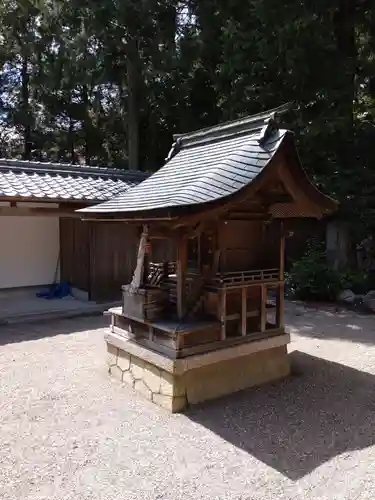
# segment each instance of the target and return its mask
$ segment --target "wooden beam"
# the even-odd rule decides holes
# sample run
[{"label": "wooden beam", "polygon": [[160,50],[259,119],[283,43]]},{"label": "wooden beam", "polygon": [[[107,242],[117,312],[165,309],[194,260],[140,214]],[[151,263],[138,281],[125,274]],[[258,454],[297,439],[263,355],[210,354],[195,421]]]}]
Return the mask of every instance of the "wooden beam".
[{"label": "wooden beam", "polygon": [[91,206],[98,203],[98,201],[94,202],[80,201],[69,200],[71,201],[60,201],[59,204],[60,209],[68,209],[66,210],[72,209],[76,210],[90,206]]},{"label": "wooden beam", "polygon": [[292,203],[295,201],[289,193],[276,193],[268,192],[264,191],[266,192],[260,192],[258,193],[262,202],[266,205],[270,206],[271,205],[281,203]]},{"label": "wooden beam", "polygon": [[149,239],[167,239],[171,238],[172,234],[171,232],[171,228],[165,227],[151,227],[153,226],[149,227],[149,231],[148,235]]},{"label": "wooden beam", "polygon": [[242,306],[241,315],[242,313],[241,320],[241,333],[244,337],[247,333],[247,288],[242,288],[241,290]]},{"label": "wooden beam", "polygon": [[202,268],[201,248],[201,234],[198,234],[196,238],[197,238],[197,259],[198,269],[201,270]]},{"label": "wooden beam", "polygon": [[61,208],[66,208],[75,210],[81,208],[93,205],[99,203],[99,200],[68,200],[63,200],[60,198],[47,198],[45,197],[39,198],[31,196],[32,197],[12,196],[0,196],[0,201],[3,202],[14,203],[12,202],[23,204],[23,203],[48,204],[59,204]]},{"label": "wooden beam", "polygon": [[272,214],[268,213],[257,213],[249,211],[234,211],[229,213],[227,218],[230,220],[240,220],[249,221],[254,220],[267,221],[271,219],[272,218]]},{"label": "wooden beam", "polygon": [[280,281],[283,281],[284,279],[285,256],[285,238],[284,227],[284,223],[281,219],[280,224],[280,231],[279,252],[279,277]]},{"label": "wooden beam", "polygon": [[285,308],[284,301],[284,284],[280,284],[278,288],[278,291],[276,299],[276,325],[279,329],[284,327],[284,306]]},{"label": "wooden beam", "polygon": [[145,217],[136,217],[130,218],[126,216],[121,216],[121,214],[113,215],[107,214],[107,216],[103,213],[98,212],[96,213],[86,212],[82,212],[78,214],[82,220],[87,221],[115,222],[134,223],[140,223],[144,224],[153,223],[154,221],[163,222],[169,222],[174,219],[167,217],[161,217],[157,218]]},{"label": "wooden beam", "polygon": [[28,208],[6,207],[0,207],[0,216],[35,216],[58,217],[81,218],[82,214],[72,211],[62,210],[59,208]]},{"label": "wooden beam", "polygon": [[226,338],[226,291],[224,288],[221,292],[221,312],[220,310],[221,316],[221,340],[225,340]]},{"label": "wooden beam", "polygon": [[154,339],[154,330],[152,326],[150,325],[149,324],[148,335],[149,333],[148,337],[149,341],[153,341]]},{"label": "wooden beam", "polygon": [[[222,349],[241,345],[241,352],[248,349],[246,347],[249,342],[254,346],[256,345],[257,341],[264,341],[271,346],[264,347],[260,350],[270,349],[278,341],[277,337],[283,340],[283,346],[287,343],[284,339],[288,338],[284,331],[276,329],[270,329],[266,332],[255,332],[244,337],[230,337],[222,341],[211,342],[186,348],[184,348],[177,352],[176,358],[180,359],[199,354],[205,354],[211,352],[216,351],[215,357],[226,357],[226,349]],[[239,356],[237,352],[236,357]],[[255,352],[259,352],[257,349]]]},{"label": "wooden beam", "polygon": [[243,287],[247,288],[254,287],[258,287],[261,285],[276,286],[283,283],[283,281],[276,280],[272,281],[255,281],[246,283],[238,282],[237,284],[231,285],[226,285],[225,287],[215,286],[211,287],[215,289],[220,289],[224,288],[229,291],[230,290],[235,290]]},{"label": "wooden beam", "polygon": [[261,302],[260,329],[262,333],[266,330],[267,318],[267,311],[266,307],[267,299],[267,289],[266,285],[262,284],[261,287]]},{"label": "wooden beam", "polygon": [[186,277],[188,258],[188,251],[187,238],[183,236],[180,236],[177,241],[177,259],[176,263],[177,285],[177,314],[179,319],[182,319],[185,313],[186,291]]},{"label": "wooden beam", "polygon": [[[150,247],[150,243],[148,237],[148,226],[145,224],[143,227],[141,238],[144,233],[146,235],[144,252],[143,257],[143,265],[142,269],[141,286],[145,287],[148,283],[149,275],[149,267],[150,253],[149,255]],[[140,244],[141,242],[143,240],[140,240]]]},{"label": "wooden beam", "polygon": [[279,276],[280,284],[278,288],[278,292],[276,302],[276,323],[279,328],[284,328],[284,296],[285,292],[284,285],[284,278],[285,256],[285,239],[284,222],[280,220],[280,232],[279,255]]}]

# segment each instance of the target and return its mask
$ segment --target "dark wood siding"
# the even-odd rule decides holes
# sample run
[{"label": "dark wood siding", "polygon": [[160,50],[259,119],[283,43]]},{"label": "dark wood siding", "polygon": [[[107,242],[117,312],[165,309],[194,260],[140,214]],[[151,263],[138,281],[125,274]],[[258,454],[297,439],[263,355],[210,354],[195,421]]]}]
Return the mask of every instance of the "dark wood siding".
[{"label": "dark wood siding", "polygon": [[60,270],[61,280],[67,281],[73,286],[85,291],[89,292],[90,286],[90,271],[89,266],[90,260],[89,256],[90,252],[89,242],[90,228],[88,223],[85,223],[78,219],[70,218],[60,218]]},{"label": "dark wood siding", "polygon": [[119,222],[100,222],[96,223],[91,223],[90,244],[90,287],[91,291],[90,296],[92,300],[100,301],[103,300],[113,300],[121,298],[121,286],[130,282],[136,265],[137,246],[138,242],[136,227]]},{"label": "dark wood siding", "polygon": [[130,283],[136,264],[136,258],[138,246],[137,228],[120,222],[83,222],[79,219],[67,218],[61,218],[60,224],[61,258],[60,256],[61,279],[67,281],[73,286],[88,292],[90,300],[99,301],[109,301],[121,298],[121,285]]},{"label": "dark wood siding", "polygon": [[262,266],[262,262],[264,251],[260,246],[260,242],[262,237],[262,222],[256,221],[234,221],[232,220],[220,226],[219,233],[219,245],[221,249],[220,262],[220,271],[227,272],[239,271],[245,269],[256,269]]}]

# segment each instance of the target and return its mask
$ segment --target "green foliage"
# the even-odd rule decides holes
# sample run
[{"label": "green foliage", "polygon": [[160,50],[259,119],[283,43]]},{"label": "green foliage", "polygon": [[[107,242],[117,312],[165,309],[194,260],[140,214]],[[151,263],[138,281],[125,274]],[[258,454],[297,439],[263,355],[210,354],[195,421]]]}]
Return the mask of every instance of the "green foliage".
[{"label": "green foliage", "polygon": [[0,154],[4,156],[127,166],[131,140],[130,130],[139,131],[139,164],[141,168],[159,168],[168,152],[174,132],[184,132],[293,101],[293,111],[285,117],[286,125],[295,131],[303,164],[315,182],[340,202],[341,212],[359,240],[375,227],[375,147],[375,3],[370,0],[330,2],[323,0],[292,0],[286,3],[275,0],[106,0],[99,2],[88,0],[3,0],[0,7]]},{"label": "green foliage", "polygon": [[358,271],[340,271],[332,269],[327,263],[324,247],[322,243],[312,240],[308,245],[304,256],[294,263],[286,279],[288,287],[294,296],[302,300],[321,300],[326,301],[335,300],[341,291],[348,289],[357,294],[367,293],[368,287],[368,280],[367,273]]},{"label": "green foliage", "polygon": [[370,290],[371,286],[369,279],[368,273],[365,271],[357,270],[355,271],[348,271],[341,273],[340,278],[341,286],[341,290],[350,289],[354,293],[360,295],[366,294]]},{"label": "green foliage", "polygon": [[287,278],[287,284],[294,296],[302,300],[334,300],[342,289],[342,285],[339,274],[327,265],[323,246],[315,241],[308,243],[307,249],[303,257],[294,263]]}]

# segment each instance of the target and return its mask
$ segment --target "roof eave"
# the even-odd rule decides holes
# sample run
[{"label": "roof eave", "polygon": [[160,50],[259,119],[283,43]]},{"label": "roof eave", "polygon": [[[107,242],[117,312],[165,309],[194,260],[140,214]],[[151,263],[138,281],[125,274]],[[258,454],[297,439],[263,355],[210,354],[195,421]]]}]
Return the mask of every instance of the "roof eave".
[{"label": "roof eave", "polygon": [[220,133],[220,135],[234,129],[242,128],[247,131],[256,130],[261,129],[264,125],[265,121],[271,117],[282,114],[290,110],[291,104],[287,103],[278,107],[261,113],[230,121],[217,125],[200,129],[196,131],[183,134],[173,134],[174,141],[181,140],[185,143],[191,140],[198,139],[202,139],[208,136],[214,137],[216,133]]},{"label": "roof eave", "polygon": [[335,200],[331,197],[323,192],[311,181],[304,168],[301,161],[295,142],[289,137],[287,140],[289,154],[290,154],[293,162],[298,168],[300,177],[303,183],[303,186],[309,196],[316,205],[321,208],[322,213],[322,217],[333,213],[337,211],[339,207],[339,202]]},{"label": "roof eave", "polygon": [[61,203],[67,204],[66,203],[70,204],[92,206],[102,203],[107,200],[99,199],[84,199],[62,198],[36,197],[9,196],[0,195],[0,201],[2,202],[37,203],[54,203],[54,204],[58,203],[63,204]]}]

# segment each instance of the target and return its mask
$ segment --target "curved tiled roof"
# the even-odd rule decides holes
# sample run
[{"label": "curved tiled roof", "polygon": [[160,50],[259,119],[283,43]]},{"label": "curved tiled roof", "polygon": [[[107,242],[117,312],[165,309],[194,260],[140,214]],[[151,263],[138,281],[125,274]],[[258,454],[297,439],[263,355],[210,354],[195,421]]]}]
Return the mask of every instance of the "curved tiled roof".
[{"label": "curved tiled roof", "polygon": [[79,166],[75,165],[0,159],[0,199],[12,197],[47,201],[51,200],[97,202],[108,200],[126,191],[131,187],[137,185],[149,175],[144,173],[103,167]]},{"label": "curved tiled roof", "polygon": [[277,128],[274,122],[275,116],[279,110],[274,110],[270,112],[245,118],[188,134],[175,136],[176,141],[164,166],[142,183],[123,194],[99,205],[83,209],[82,212],[105,213],[124,213],[192,206],[218,200],[231,195],[250,183],[266,166],[281,145],[288,132]]}]

